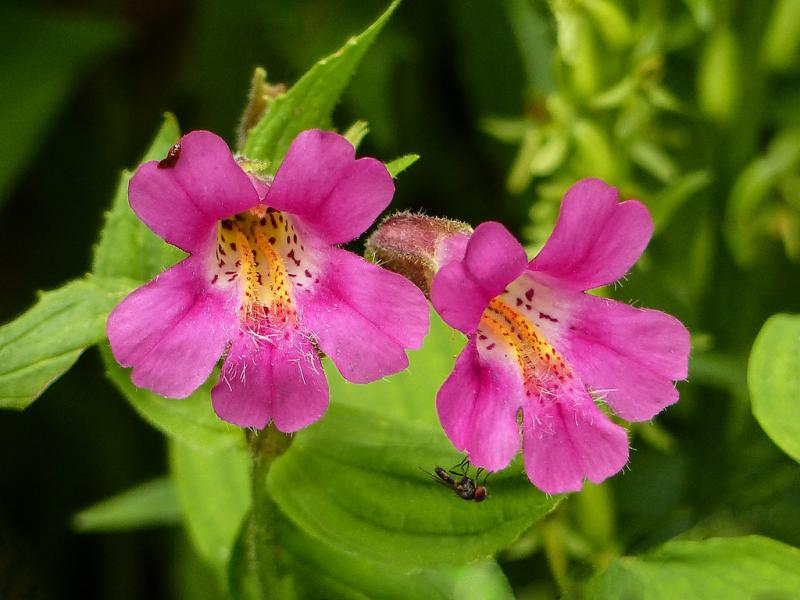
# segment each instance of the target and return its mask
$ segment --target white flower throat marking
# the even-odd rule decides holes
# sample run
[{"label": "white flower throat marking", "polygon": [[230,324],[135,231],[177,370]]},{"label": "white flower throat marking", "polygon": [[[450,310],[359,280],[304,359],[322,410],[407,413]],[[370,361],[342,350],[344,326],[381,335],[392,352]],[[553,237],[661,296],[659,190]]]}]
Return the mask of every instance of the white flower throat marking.
[{"label": "white flower throat marking", "polygon": [[282,213],[266,207],[258,207],[219,222],[215,252],[216,267],[211,280],[212,284],[228,285],[238,281],[242,291],[241,317],[243,321],[267,321],[271,326],[295,325],[298,319],[295,294],[307,290],[319,281],[315,266],[308,259],[304,245],[290,219]]}]

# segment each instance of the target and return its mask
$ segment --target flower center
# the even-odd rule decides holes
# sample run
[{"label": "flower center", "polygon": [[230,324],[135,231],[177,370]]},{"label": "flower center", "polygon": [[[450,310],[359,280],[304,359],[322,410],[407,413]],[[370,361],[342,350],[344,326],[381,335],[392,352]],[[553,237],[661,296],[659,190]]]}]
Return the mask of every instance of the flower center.
[{"label": "flower center", "polygon": [[538,326],[533,322],[536,320],[557,323],[557,319],[534,308],[533,303],[534,289],[529,287],[521,294],[516,294],[512,284],[507,291],[491,300],[481,319],[477,333],[479,351],[485,356],[500,353],[507,360],[514,361],[518,366],[522,375],[527,396],[541,396],[553,394],[560,390],[573,375],[572,369],[566,361],[547,340]]},{"label": "flower center", "polygon": [[294,289],[317,281],[305,254],[305,249],[294,227],[287,216],[273,209],[258,207],[219,222],[218,226],[215,271],[211,284],[240,281],[242,293],[241,317],[247,321],[261,321],[265,319],[272,325],[294,325],[297,321],[297,312],[294,296]]}]

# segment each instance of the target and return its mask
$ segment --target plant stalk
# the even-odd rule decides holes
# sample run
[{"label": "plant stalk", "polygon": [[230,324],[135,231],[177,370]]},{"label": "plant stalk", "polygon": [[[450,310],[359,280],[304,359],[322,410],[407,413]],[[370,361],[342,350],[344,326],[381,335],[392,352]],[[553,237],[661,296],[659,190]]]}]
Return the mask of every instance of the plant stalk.
[{"label": "plant stalk", "polygon": [[281,561],[281,551],[276,534],[276,526],[279,513],[278,508],[268,491],[266,483],[269,471],[274,461],[288,449],[292,438],[280,432],[271,424],[262,430],[248,430],[247,437],[252,459],[251,480],[252,507],[247,530],[247,550],[250,575],[258,597],[287,598],[287,593]]}]

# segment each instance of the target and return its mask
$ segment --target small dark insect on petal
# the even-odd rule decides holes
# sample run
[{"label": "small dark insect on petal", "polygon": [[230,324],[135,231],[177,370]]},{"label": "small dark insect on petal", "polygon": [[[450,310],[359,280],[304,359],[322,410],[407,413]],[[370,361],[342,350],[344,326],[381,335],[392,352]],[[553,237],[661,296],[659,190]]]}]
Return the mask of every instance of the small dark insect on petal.
[{"label": "small dark insect on petal", "polygon": [[158,163],[157,167],[160,169],[173,168],[177,162],[180,155],[181,147],[180,141],[171,147],[168,152],[166,157],[160,161]]}]

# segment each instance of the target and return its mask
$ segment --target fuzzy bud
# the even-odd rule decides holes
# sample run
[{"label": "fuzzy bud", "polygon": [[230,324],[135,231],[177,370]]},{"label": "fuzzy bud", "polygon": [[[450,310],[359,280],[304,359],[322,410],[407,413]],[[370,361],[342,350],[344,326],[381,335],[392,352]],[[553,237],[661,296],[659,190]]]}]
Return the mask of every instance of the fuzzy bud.
[{"label": "fuzzy bud", "polygon": [[279,96],[287,92],[288,88],[285,84],[268,84],[267,79],[267,73],[263,68],[257,67],[254,72],[251,83],[247,104],[241,118],[237,132],[237,143],[240,150],[244,148],[248,134],[252,128],[258,124],[269,109],[273,101]]},{"label": "fuzzy bud", "polygon": [[366,253],[367,258],[407,278],[429,296],[432,278],[439,269],[452,260],[461,258],[472,230],[471,226],[463,222],[408,212],[400,212],[386,218],[366,242]]}]

